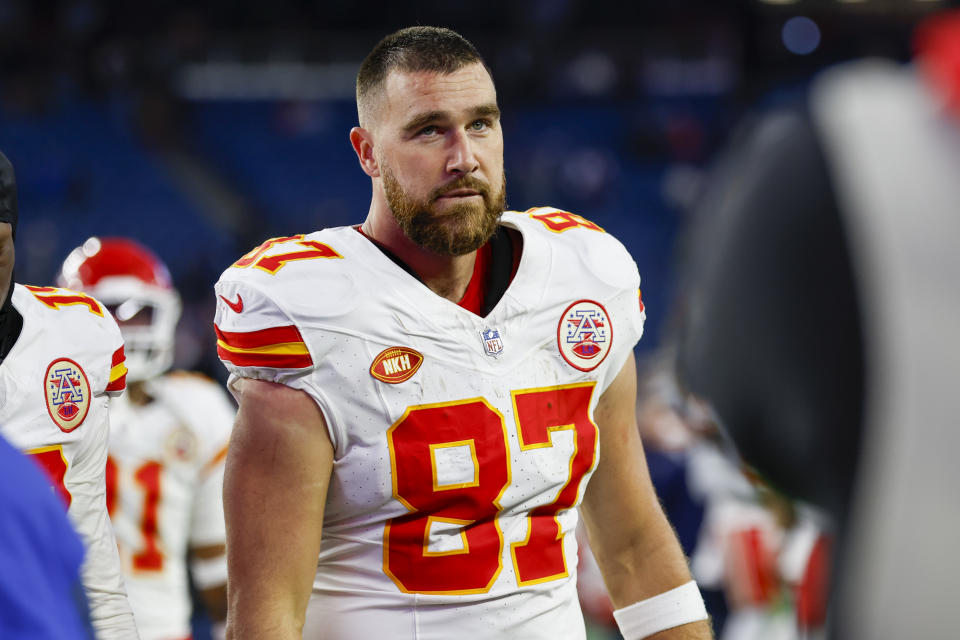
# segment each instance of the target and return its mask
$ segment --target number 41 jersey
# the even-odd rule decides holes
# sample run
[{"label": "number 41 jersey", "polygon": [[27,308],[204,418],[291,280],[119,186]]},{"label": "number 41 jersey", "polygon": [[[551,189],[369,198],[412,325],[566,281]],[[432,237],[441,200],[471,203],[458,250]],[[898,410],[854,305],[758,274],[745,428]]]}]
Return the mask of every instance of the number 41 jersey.
[{"label": "number 41 jersey", "polygon": [[305,638],[556,638],[584,637],[584,627],[575,591],[577,506],[600,454],[592,411],[641,335],[644,316],[638,297],[639,278],[635,264],[618,241],[585,219],[553,208],[505,213],[500,223],[523,236],[522,255],[515,277],[494,309],[484,319],[437,295],[387,257],[352,226],[268,241],[228,268],[216,286],[218,353],[232,375],[282,383],[307,392],[322,410],[336,454]]}]

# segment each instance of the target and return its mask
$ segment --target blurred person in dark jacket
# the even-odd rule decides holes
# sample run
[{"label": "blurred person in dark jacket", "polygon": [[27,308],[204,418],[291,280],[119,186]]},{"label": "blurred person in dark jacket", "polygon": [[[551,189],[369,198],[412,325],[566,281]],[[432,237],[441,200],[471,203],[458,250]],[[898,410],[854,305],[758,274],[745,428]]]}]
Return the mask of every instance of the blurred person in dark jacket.
[{"label": "blurred person in dark jacket", "polygon": [[960,506],[954,495],[958,472],[960,396],[954,386],[960,366],[960,340],[955,333],[960,302],[960,13],[953,11],[930,18],[916,31],[917,57],[911,66],[866,59],[823,71],[811,85],[803,108],[767,114],[747,128],[717,171],[700,209],[694,282],[679,361],[687,385],[710,400],[746,458],[779,488],[827,508],[842,530],[831,611],[831,637],[845,640],[956,636],[953,603],[960,584],[960,561],[955,542]]}]

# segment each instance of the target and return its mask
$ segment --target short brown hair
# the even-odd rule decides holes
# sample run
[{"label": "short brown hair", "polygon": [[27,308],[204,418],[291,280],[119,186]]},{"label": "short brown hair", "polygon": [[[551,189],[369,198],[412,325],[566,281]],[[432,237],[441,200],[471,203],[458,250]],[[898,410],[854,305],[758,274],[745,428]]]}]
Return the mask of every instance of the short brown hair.
[{"label": "short brown hair", "polygon": [[426,26],[416,26],[402,29],[383,38],[368,55],[360,66],[356,82],[356,96],[358,112],[363,125],[364,113],[368,111],[373,95],[380,89],[391,71],[413,72],[424,71],[447,74],[452,73],[467,65],[480,62],[491,73],[488,67],[473,44],[459,34],[447,28]]}]

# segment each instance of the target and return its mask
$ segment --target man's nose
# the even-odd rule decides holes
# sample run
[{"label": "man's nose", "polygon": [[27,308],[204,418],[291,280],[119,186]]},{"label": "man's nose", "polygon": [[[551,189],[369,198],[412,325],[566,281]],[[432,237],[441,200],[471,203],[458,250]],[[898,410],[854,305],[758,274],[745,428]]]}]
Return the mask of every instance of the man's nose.
[{"label": "man's nose", "polygon": [[451,132],[447,165],[447,171],[451,173],[464,175],[474,172],[480,167],[475,153],[474,146],[475,142],[471,139],[467,132],[462,130]]}]

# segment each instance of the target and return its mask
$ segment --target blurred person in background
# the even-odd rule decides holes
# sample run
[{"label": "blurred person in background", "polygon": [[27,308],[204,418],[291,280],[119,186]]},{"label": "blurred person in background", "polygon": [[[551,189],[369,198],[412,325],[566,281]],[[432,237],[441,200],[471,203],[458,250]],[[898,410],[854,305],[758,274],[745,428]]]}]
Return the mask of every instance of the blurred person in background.
[{"label": "blurred person in background", "polygon": [[97,296],[116,319],[126,344],[128,374],[127,393],[110,404],[111,426],[107,467],[107,503],[117,536],[129,597],[142,640],[175,640],[191,637],[191,580],[212,620],[214,637],[222,637],[226,611],[226,569],[222,482],[226,450],[235,411],[223,388],[200,374],[179,371],[168,372],[173,360],[174,336],[181,305],[165,264],[150,250],[129,238],[91,238],[71,252],[64,262],[57,281],[63,286]]},{"label": "blurred person in background", "polygon": [[269,240],[227,268],[216,287],[218,349],[241,405],[230,447],[224,488],[230,574],[230,638],[449,638],[583,638],[586,633],[575,590],[578,504],[613,602],[616,618],[626,638],[705,639],[712,636],[701,597],[650,483],[635,423],[635,347],[644,322],[636,265],[618,241],[582,217],[550,207],[504,213],[503,139],[494,83],[474,45],[448,29],[415,26],[384,37],[362,64],[356,85],[360,125],[349,134],[362,169],[371,178],[372,202],[364,224]]},{"label": "blurred person in background", "polygon": [[126,375],[123,341],[118,327],[103,305],[88,295],[51,287],[24,286],[13,282],[14,242],[18,218],[16,184],[12,163],[0,153],[0,405],[0,433],[44,469],[56,493],[61,497],[71,522],[82,537],[86,552],[81,574],[98,640],[128,640],[138,637],[121,574],[114,533],[107,512],[105,474],[109,425],[108,399],[124,392]]},{"label": "blurred person in background", "polygon": [[832,537],[832,524],[820,510],[779,493],[745,464],[720,426],[710,405],[681,387],[676,376],[676,355],[672,347],[662,347],[656,355],[647,359],[641,369],[638,400],[638,422],[655,486],[691,560],[691,570],[701,588],[719,640],[793,640],[812,637],[821,631],[825,621],[825,580]]},{"label": "blurred person in background", "polygon": [[90,640],[94,638],[80,575],[84,552],[81,540],[68,521],[62,503],[50,489],[47,476],[0,436],[0,636],[6,640],[35,640],[39,639]]},{"label": "blurred person in background", "polygon": [[744,455],[776,487],[824,506],[841,528],[829,627],[832,638],[851,640],[956,637],[955,595],[960,587],[960,559],[955,541],[960,504],[957,500],[960,398],[956,388],[960,349],[955,320],[960,314],[960,179],[960,13],[953,11],[931,17],[916,29],[916,56],[911,66],[871,59],[849,63],[825,71],[812,82],[802,107],[767,114],[746,128],[715,175],[700,212],[695,293],[691,300],[679,363],[688,386],[710,400]]},{"label": "blurred person in background", "polygon": [[[781,495],[743,464],[706,403],[679,387],[675,373],[675,355],[666,345],[641,361],[638,370],[638,401],[637,422],[656,492],[691,561],[691,570],[700,588],[719,640],[794,640],[814,637],[825,625],[825,574],[829,571],[828,554],[833,533],[829,521],[819,510]],[[585,615],[600,628],[613,626],[608,595],[585,545],[578,585]]]}]

